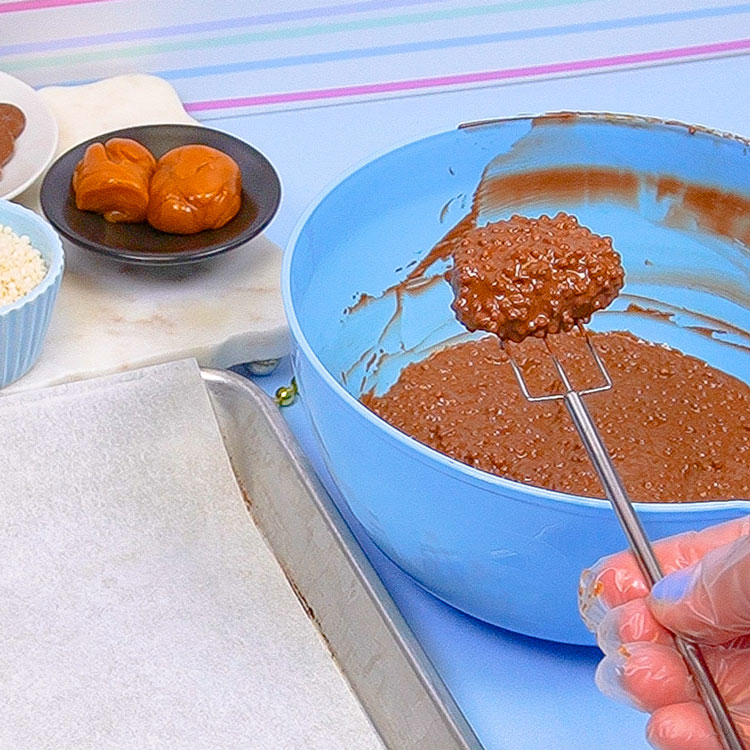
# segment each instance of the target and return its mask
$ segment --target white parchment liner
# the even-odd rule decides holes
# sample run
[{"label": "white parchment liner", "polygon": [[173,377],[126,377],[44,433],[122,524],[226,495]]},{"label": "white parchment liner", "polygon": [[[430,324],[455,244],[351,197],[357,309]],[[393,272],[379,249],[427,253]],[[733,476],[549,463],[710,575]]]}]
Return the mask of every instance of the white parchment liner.
[{"label": "white parchment liner", "polygon": [[244,507],[195,361],[185,361],[38,391],[0,397],[0,556],[0,747],[18,749],[189,748],[193,750],[234,748],[356,750],[382,747],[366,717],[305,614]]}]

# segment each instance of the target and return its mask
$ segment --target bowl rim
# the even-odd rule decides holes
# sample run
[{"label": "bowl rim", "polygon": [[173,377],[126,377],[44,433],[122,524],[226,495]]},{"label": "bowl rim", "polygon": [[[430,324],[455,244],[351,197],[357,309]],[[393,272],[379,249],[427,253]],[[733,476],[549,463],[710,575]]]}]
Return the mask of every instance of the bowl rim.
[{"label": "bowl rim", "polygon": [[[293,340],[328,387],[352,410],[372,428],[382,431],[394,441],[399,450],[413,454],[421,463],[441,465],[456,475],[456,479],[486,490],[495,488],[514,492],[516,499],[536,504],[556,503],[575,507],[581,510],[611,512],[611,503],[606,499],[574,495],[520,482],[477,469],[437,451],[391,425],[364,405],[345,389],[321,361],[304,334],[292,302],[291,271],[299,239],[312,215],[329,195],[349,178],[376,160],[414,144],[455,131],[440,129],[417,138],[410,138],[376,151],[343,171],[320,190],[306,207],[293,228],[283,255],[281,284],[283,305]],[[564,110],[531,115],[517,115],[478,121],[459,125],[457,130],[479,127],[497,127],[509,122],[543,120],[563,122],[574,117],[619,127],[654,127],[669,131],[686,130],[692,135],[697,133],[715,138],[733,140],[750,147],[750,140],[742,136],[676,120],[624,113]],[[750,511],[750,498],[677,502],[633,503],[638,512],[660,516],[668,514],[712,515],[720,511],[731,512]]]},{"label": "bowl rim", "polygon": [[0,317],[7,315],[33,302],[45,293],[56,284],[64,269],[64,252],[61,239],[51,223],[32,210],[23,206],[5,199],[0,199],[0,224],[11,227],[12,232],[16,233],[16,229],[7,222],[6,216],[26,216],[37,224],[50,241],[51,256],[48,262],[47,272],[42,280],[31,290],[25,295],[11,303],[4,305],[0,305]]}]

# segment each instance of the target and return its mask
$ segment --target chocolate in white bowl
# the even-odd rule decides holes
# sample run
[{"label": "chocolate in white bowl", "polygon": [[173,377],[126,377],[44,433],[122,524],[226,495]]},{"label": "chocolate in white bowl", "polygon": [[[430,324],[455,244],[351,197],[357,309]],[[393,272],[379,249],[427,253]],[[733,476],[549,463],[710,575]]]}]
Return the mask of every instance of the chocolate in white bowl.
[{"label": "chocolate in white bowl", "polygon": [[[50,109],[38,92],[24,82],[0,70],[0,104],[8,104],[20,111],[23,121],[23,127],[19,130],[20,121],[16,113],[12,118],[12,123],[4,122],[0,115],[0,130],[4,130],[3,125],[11,125],[11,130],[5,136],[5,148],[10,147],[10,153],[3,154],[3,148],[0,144],[0,199],[12,199],[31,186],[50,164],[53,159],[58,143],[58,124]],[[9,135],[12,142],[6,141]],[[0,142],[4,136],[0,135]]]}]

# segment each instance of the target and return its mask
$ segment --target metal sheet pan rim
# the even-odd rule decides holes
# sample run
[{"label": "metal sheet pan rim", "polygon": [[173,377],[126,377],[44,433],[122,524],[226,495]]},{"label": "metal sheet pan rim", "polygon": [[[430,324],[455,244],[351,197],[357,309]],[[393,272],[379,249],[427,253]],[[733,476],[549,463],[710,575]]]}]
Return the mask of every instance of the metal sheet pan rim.
[{"label": "metal sheet pan rim", "polygon": [[[304,489],[305,497],[323,523],[325,532],[341,552],[339,566],[348,566],[348,573],[364,595],[388,634],[389,642],[382,644],[384,651],[381,655],[385,666],[397,659],[402,659],[401,667],[411,670],[414,680],[410,689],[422,691],[417,699],[431,708],[442,727],[435,726],[435,732],[442,732],[439,750],[482,750],[482,746],[360,547],[332,500],[323,487],[275,404],[260,388],[240,375],[224,370],[202,369],[201,373],[213,402],[218,398],[228,398],[251,407],[273,432],[278,447],[285,455],[285,465]],[[392,725],[402,720],[405,728],[412,717],[378,716],[381,712],[377,703],[365,695],[368,691],[367,675],[358,674],[355,666],[350,663],[351,649],[357,647],[357,638],[366,639],[372,634],[356,631],[361,623],[349,621],[347,633],[353,637],[349,643],[339,642],[325,628],[318,617],[312,618],[378,731],[389,746],[402,750],[412,745],[394,745],[393,727],[384,731],[383,720]],[[258,523],[304,606],[314,592],[304,590],[297,579],[294,561],[280,558],[275,547],[273,529],[263,527],[262,518],[253,512],[254,520]],[[226,427],[227,414],[216,412],[221,427]],[[231,458],[235,458],[230,446],[226,445]]]}]

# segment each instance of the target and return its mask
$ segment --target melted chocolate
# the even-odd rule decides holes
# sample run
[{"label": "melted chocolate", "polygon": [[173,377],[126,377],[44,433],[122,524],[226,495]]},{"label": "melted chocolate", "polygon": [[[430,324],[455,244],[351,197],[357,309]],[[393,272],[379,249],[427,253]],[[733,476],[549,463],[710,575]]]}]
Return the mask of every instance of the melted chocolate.
[{"label": "melted chocolate", "polygon": [[[674,349],[642,341],[627,333],[591,334],[613,379],[614,389],[587,397],[587,404],[632,498],[644,502],[680,502],[750,498],[750,386]],[[528,403],[522,394],[495,336],[476,341],[449,340],[424,359],[406,367],[390,390],[382,396],[364,393],[362,402],[399,429],[439,451],[476,468],[525,483],[586,496],[602,496],[599,481],[562,402]],[[443,277],[444,266],[436,273],[432,266],[450,258],[466,233],[475,230],[481,206],[501,215],[528,205],[607,200],[637,207],[641,190],[668,204],[664,224],[691,230],[697,227],[750,244],[750,199],[709,186],[682,183],[670,177],[587,167],[565,167],[523,173],[485,174],[475,194],[471,212],[444,236],[403,280],[376,297],[362,298],[359,308],[393,295],[398,302],[387,328],[399,325],[403,295],[418,293],[420,280]],[[632,303],[625,313],[656,317],[675,326],[689,328],[726,346],[748,347],[720,337],[730,335],[750,342],[747,332],[698,314],[646,298],[627,295]],[[535,393],[559,392],[560,388],[544,343],[535,337],[510,347]],[[591,359],[576,331],[548,338],[579,389],[591,385]],[[371,377],[389,356],[378,343],[361,358],[371,364]],[[716,286],[723,280],[710,278],[699,288],[733,298]],[[680,323],[681,314],[697,319],[697,325]]]},{"label": "melted chocolate", "polygon": [[9,130],[0,125],[0,168],[12,157],[14,150],[14,139]]},{"label": "melted chocolate", "polygon": [[[477,226],[480,206],[500,213],[537,203],[547,204],[610,201],[624,205],[637,206],[641,189],[653,192],[656,198],[669,204],[663,223],[674,228],[692,230],[696,225],[709,232],[750,245],[750,197],[723,191],[712,186],[683,182],[671,176],[661,176],[615,169],[574,166],[484,176],[477,188],[470,212],[453,227],[410,271],[404,279],[376,296],[363,295],[358,304],[347,309],[346,314],[397,292],[408,292],[409,284],[415,279],[429,275],[431,266],[437,262],[451,257],[456,243],[460,241],[464,234]],[[746,289],[737,290],[727,282],[727,288],[718,289],[723,279],[705,278],[701,288],[707,291],[715,291],[741,304],[747,304]],[[576,121],[578,114],[560,113],[561,122]],[[681,281],[671,272],[664,277],[667,284]],[[683,281],[693,286],[701,279],[691,278]],[[549,116],[542,118],[542,124],[548,124]]]},{"label": "melted chocolate", "polygon": [[[646,343],[627,333],[591,334],[614,382],[613,390],[587,397],[587,403],[626,486],[634,500],[645,502],[685,502],[750,497],[750,387],[701,361],[664,346]],[[362,402],[397,428],[441,452],[476,468],[533,485],[586,496],[602,496],[599,481],[562,402],[531,403],[525,400],[495,336],[482,339],[449,347],[405,368],[398,380],[384,396],[365,395]],[[510,348],[534,393],[549,393],[561,390],[543,342],[532,338]],[[594,385],[590,357],[576,332],[548,338],[578,388]]]},{"label": "melted chocolate", "polygon": [[607,200],[636,207],[641,183],[640,177],[636,172],[606,168],[580,166],[552,168],[544,170],[504,173],[483,180],[477,192],[477,199],[481,205],[495,209],[516,208],[532,203],[561,204],[586,201],[593,202]]},{"label": "melted chocolate", "polygon": [[477,199],[484,207],[499,211],[536,204],[563,204],[586,202],[609,201],[629,206],[638,206],[639,191],[644,190],[654,193],[657,200],[667,202],[669,207],[663,222],[669,227],[691,230],[695,225],[708,232],[750,244],[750,197],[721,189],[717,186],[685,182],[670,175],[659,175],[607,168],[576,166],[495,175],[483,180],[477,191]]},{"label": "melted chocolate", "polygon": [[0,103],[0,127],[3,127],[9,131],[12,138],[17,139],[26,127],[26,118],[22,110],[15,105],[8,103]]},{"label": "melted chocolate", "polygon": [[15,141],[25,128],[26,122],[25,116],[21,109],[14,105],[9,103],[0,103],[0,178],[2,175],[2,166],[10,160],[14,153],[15,145]]},{"label": "melted chocolate", "polygon": [[666,225],[678,228],[689,228],[693,222],[704,230],[721,236],[733,238],[750,245],[750,199],[742,195],[727,192],[712,186],[685,183],[671,177],[662,177],[650,180],[656,187],[658,200],[669,200],[671,204],[664,221]]}]

